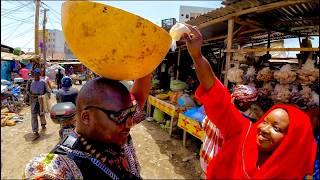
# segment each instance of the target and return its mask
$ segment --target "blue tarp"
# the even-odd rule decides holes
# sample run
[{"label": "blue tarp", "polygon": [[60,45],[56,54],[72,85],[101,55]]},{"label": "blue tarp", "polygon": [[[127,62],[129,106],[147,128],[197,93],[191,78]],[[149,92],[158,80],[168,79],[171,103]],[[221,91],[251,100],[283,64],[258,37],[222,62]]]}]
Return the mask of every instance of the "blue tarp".
[{"label": "blue tarp", "polygon": [[16,62],[12,61],[1,60],[1,79],[5,79],[6,80],[11,81],[11,69],[13,65]]},{"label": "blue tarp", "polygon": [[199,107],[195,107],[187,110],[184,114],[184,115],[196,120],[200,123],[202,123],[202,122],[206,115],[205,116],[204,108],[202,105],[201,107],[197,108]]}]

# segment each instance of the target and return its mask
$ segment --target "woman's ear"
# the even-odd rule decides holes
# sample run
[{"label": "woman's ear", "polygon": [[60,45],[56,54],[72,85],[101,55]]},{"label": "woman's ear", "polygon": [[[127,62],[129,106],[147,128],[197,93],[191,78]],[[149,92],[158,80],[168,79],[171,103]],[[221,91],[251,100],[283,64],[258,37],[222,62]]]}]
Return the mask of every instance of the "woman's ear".
[{"label": "woman's ear", "polygon": [[81,112],[81,115],[80,120],[83,124],[88,126],[90,121],[90,118],[89,111],[85,110]]}]

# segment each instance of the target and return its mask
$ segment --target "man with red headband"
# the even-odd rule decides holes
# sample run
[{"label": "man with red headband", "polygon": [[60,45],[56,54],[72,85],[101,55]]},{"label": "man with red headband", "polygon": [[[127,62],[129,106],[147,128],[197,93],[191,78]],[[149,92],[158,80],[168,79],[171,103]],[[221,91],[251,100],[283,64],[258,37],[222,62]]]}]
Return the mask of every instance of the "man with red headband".
[{"label": "man with red headband", "polygon": [[316,153],[316,144],[313,135],[310,120],[304,112],[293,106],[280,104],[273,107],[266,113],[254,124],[243,117],[243,116],[231,101],[231,96],[228,91],[215,76],[210,65],[201,52],[202,36],[197,27],[188,25],[187,26],[192,32],[184,35],[189,53],[193,60],[197,76],[200,82],[200,85],[195,94],[196,96],[205,107],[205,111],[208,117],[219,129],[224,137],[224,141],[222,147],[217,156],[213,157],[208,166],[206,175],[207,179],[292,179],[302,179],[305,175],[313,173],[313,165]]},{"label": "man with red headband", "polygon": [[144,114],[142,110],[148,96],[149,90],[151,86],[151,75],[148,75],[135,81],[130,93],[126,87],[121,82],[103,78],[97,78],[89,81],[83,86],[78,95],[76,106],[77,110],[76,117],[76,126],[74,134],[66,137],[57,145],[51,153],[45,155],[41,155],[35,158],[28,163],[25,170],[25,177],[29,179],[47,178],[52,179],[141,179],[140,172],[140,167],[136,157],[135,152],[130,134],[130,128],[145,119]]}]

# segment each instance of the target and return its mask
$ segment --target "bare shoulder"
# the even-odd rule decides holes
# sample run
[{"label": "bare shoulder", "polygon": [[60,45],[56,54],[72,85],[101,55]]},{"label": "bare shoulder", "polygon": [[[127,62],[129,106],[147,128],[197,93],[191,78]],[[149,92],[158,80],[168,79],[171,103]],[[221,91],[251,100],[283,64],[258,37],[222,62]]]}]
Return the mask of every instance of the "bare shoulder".
[{"label": "bare shoulder", "polygon": [[50,154],[42,154],[36,157],[29,161],[25,168],[24,177],[24,179],[36,179],[40,178],[51,179],[83,179],[83,177],[80,170],[72,159],[69,158],[65,155],[61,155],[49,153]]}]

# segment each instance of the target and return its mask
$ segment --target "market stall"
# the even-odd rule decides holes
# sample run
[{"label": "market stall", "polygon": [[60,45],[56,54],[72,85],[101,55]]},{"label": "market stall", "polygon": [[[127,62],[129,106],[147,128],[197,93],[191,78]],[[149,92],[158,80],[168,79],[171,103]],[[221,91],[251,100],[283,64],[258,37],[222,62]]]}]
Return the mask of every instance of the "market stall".
[{"label": "market stall", "polygon": [[[289,1],[267,1],[253,0],[237,1],[225,0],[223,2],[226,6],[197,17],[187,22],[189,24],[198,26],[203,36],[204,41],[202,49],[203,54],[208,60],[216,75],[232,93],[235,86],[241,84],[253,86],[258,90],[259,97],[255,105],[265,111],[274,104],[279,103],[288,103],[295,104],[299,107],[307,112],[315,108],[319,108],[318,91],[319,93],[319,47],[314,47],[310,46],[310,40],[311,36],[319,36],[319,26],[318,28],[319,17],[317,13],[319,10],[319,2],[314,0],[302,1],[297,0]],[[160,86],[155,88],[158,93],[153,93],[153,97],[154,95],[170,92],[169,84],[173,80],[179,80],[187,83],[188,87],[179,95],[178,100],[184,93],[188,94],[195,103],[196,106],[185,107],[185,109],[178,114],[178,125],[184,132],[184,145],[187,132],[198,139],[203,140],[203,127],[199,120],[190,117],[191,115],[185,112],[193,108],[200,108],[193,96],[195,89],[199,84],[195,75],[192,61],[188,54],[185,44],[181,42],[177,42],[177,49],[168,53],[166,60],[162,62],[155,73],[154,78],[159,81]],[[294,48],[284,48],[284,40],[289,38],[299,38],[300,43],[300,47]],[[287,52],[293,51],[300,51],[295,59],[286,57]],[[177,103],[175,105],[181,106],[181,104]]]},{"label": "market stall", "polygon": [[171,117],[170,122],[169,133],[171,136],[174,121],[177,120],[178,114],[181,109],[179,109],[179,107],[169,103],[163,100],[162,100],[150,95],[148,98],[148,102],[147,113],[148,116],[151,116],[151,106],[153,106],[161,111],[166,113],[167,114]]},{"label": "market stall", "polygon": [[202,141],[204,140],[204,133],[205,133],[199,121],[196,120],[185,115],[181,113],[179,115],[178,123],[178,127],[182,128],[184,132],[183,133],[183,146],[186,146],[186,141],[187,133],[188,133]]}]

